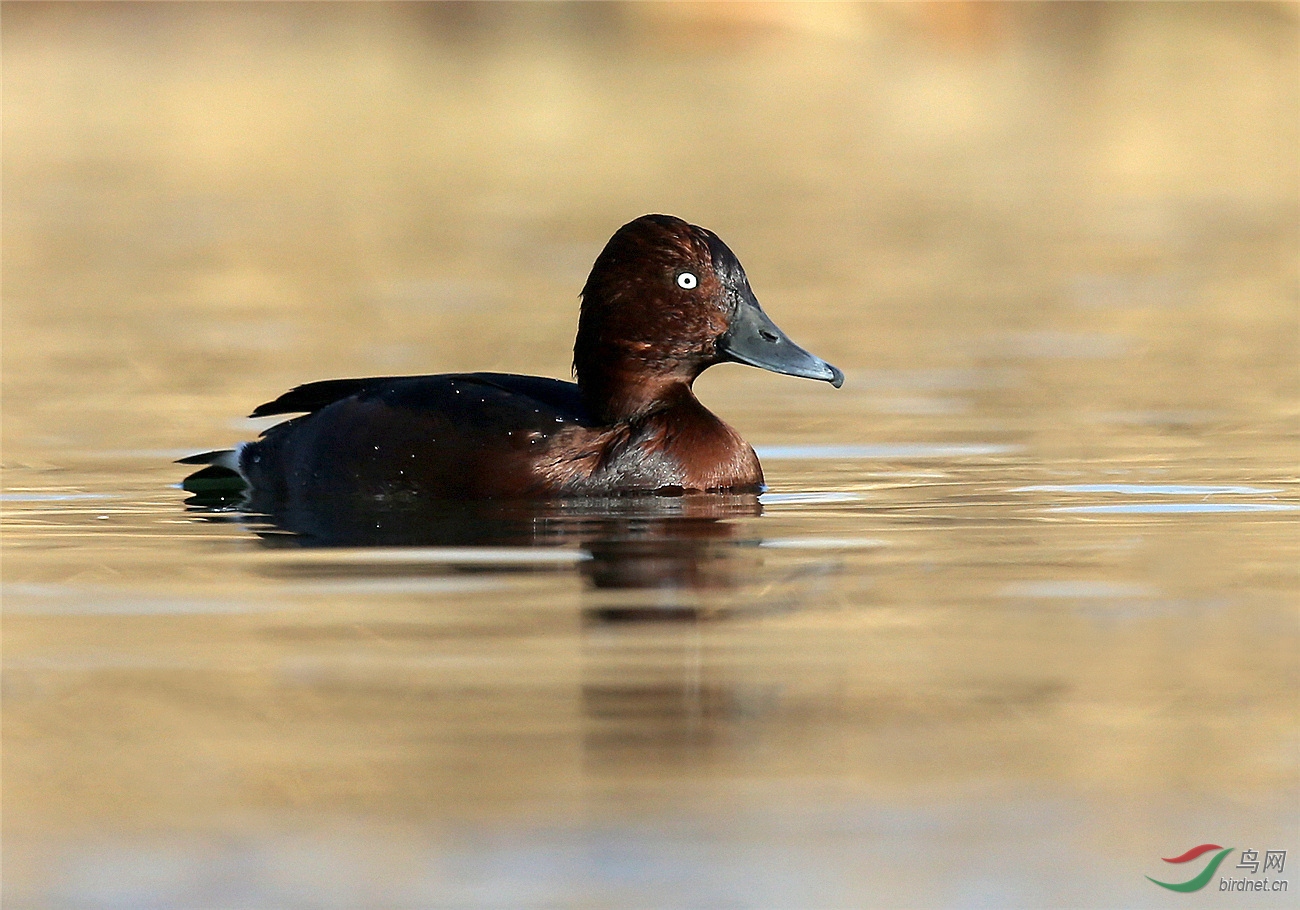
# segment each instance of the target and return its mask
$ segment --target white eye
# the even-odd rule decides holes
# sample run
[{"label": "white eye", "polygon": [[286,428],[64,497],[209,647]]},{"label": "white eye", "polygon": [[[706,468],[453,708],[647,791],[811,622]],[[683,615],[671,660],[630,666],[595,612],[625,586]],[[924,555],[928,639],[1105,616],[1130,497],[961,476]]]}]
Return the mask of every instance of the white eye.
[{"label": "white eye", "polygon": [[694,289],[698,284],[698,279],[693,273],[687,272],[682,272],[677,277],[676,282],[678,286],[684,289]]}]

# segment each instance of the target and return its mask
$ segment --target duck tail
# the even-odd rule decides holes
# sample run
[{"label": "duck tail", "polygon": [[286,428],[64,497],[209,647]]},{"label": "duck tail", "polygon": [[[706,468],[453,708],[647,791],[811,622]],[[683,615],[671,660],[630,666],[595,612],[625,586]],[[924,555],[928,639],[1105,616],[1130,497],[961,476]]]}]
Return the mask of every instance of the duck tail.
[{"label": "duck tail", "polygon": [[179,459],[176,463],[191,465],[206,465],[202,469],[191,474],[182,481],[181,487],[188,492],[211,495],[242,493],[249,485],[239,466],[239,448],[235,449],[216,450],[198,454]]},{"label": "duck tail", "polygon": [[175,463],[179,464],[194,465],[198,464],[219,466],[238,473],[238,449],[226,449],[224,450],[215,450],[197,454],[178,459]]}]

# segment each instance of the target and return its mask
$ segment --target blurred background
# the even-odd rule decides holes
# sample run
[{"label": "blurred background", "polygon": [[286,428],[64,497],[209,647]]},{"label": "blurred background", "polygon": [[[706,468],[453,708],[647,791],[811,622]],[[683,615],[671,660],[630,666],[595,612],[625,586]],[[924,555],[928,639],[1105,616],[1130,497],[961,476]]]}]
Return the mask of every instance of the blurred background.
[{"label": "blurred background", "polygon": [[[1189,369],[1110,379],[1143,408],[1192,395],[1206,407],[1295,392],[1296,8],[1293,4],[960,3],[910,4],[17,4],[4,9],[5,444],[100,437],[122,394],[155,396],[154,419],[129,433],[166,434],[182,409],[238,414],[290,384],[327,375],[489,369],[567,376],[578,292],[594,255],[617,226],[647,211],[671,212],[717,231],[740,255],[762,302],[791,335],[846,370],[967,366],[1013,352],[1073,344],[1084,358],[1160,323],[1141,344]],[[1041,391],[1044,405],[1075,413],[1101,391],[1064,378]],[[745,376],[751,386],[780,391],[789,381]],[[49,392],[109,388],[107,400]],[[703,382],[727,382],[738,370],[715,370]]]},{"label": "blurred background", "polygon": [[[1300,851],[1295,808],[1298,385],[1300,7],[1290,3],[7,3],[3,5],[3,447],[5,498],[5,905],[29,907],[462,906],[1147,906],[1166,895],[1143,878],[1195,843]],[[650,522],[674,548],[628,567],[625,526],[571,543],[556,565],[399,566],[271,552],[244,526],[185,513],[173,458],[250,438],[264,425],[241,417],[296,383],[339,376],[493,370],[568,377],[580,287],[612,231],[645,212],[669,212],[716,231],[738,255],[763,306],[793,339],[847,372],[843,390],[725,365],[697,382],[699,397],[759,448],[772,491],[754,514],[694,528]]]}]

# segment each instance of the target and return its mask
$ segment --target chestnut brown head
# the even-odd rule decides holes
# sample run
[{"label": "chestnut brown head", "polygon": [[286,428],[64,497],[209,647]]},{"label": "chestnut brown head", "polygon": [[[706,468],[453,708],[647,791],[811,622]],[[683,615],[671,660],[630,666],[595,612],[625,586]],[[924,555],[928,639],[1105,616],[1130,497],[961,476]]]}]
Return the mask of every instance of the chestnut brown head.
[{"label": "chestnut brown head", "polygon": [[598,257],[582,292],[582,305],[574,351],[574,369],[589,408],[600,418],[614,421],[653,405],[656,395],[673,384],[689,386],[704,369],[719,362],[736,361],[780,373],[828,381],[838,388],[843,382],[842,372],[794,344],[762,311],[738,259],[716,234],[672,216],[647,214],[619,228]]}]

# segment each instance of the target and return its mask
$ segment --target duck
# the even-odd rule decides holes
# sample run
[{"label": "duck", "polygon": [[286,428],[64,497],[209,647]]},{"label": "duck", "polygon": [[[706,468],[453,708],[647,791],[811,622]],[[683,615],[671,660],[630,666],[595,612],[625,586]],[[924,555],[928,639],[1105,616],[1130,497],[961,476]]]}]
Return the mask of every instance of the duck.
[{"label": "duck", "polygon": [[253,410],[251,417],[287,416],[253,441],[180,459],[181,464],[206,466],[183,480],[181,488],[195,493],[232,492],[280,505],[319,504],[337,495],[368,501],[462,501],[621,496],[626,494],[755,493],[765,489],[762,467],[752,446],[696,398],[692,384],[704,370],[721,363],[737,362],[781,374],[843,385],[844,372],[795,344],[763,311],[738,258],[717,234],[672,215],[647,214],[618,228],[596,259],[583,289],[573,356],[574,381],[491,372],[323,380],[300,385]]}]

